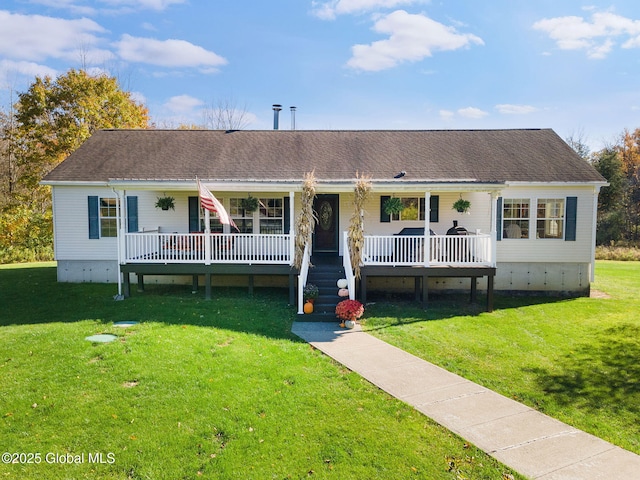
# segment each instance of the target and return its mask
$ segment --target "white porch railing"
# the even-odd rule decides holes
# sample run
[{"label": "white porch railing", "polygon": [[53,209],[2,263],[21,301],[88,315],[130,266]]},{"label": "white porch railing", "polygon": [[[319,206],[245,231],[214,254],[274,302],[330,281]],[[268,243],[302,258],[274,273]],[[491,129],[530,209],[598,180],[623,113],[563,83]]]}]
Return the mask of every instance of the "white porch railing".
[{"label": "white porch railing", "polygon": [[304,251],[300,272],[298,276],[298,314],[304,314],[303,306],[304,308],[304,288],[306,287],[309,267],[310,267],[310,245],[306,244]]},{"label": "white porch railing", "polygon": [[419,266],[494,266],[494,259],[492,258],[491,235],[487,234],[474,234],[470,235],[429,235],[429,258],[425,259],[425,237],[409,235],[365,235],[363,258],[363,265]]},{"label": "white porch railing", "polygon": [[216,234],[192,233],[186,234],[176,233],[143,232],[145,233],[125,233],[125,246],[122,260],[126,263],[200,263],[209,264],[213,263],[254,264],[292,264],[290,234]]},{"label": "white porch railing", "polygon": [[353,271],[353,267],[351,261],[350,253],[348,232],[345,231],[343,238],[343,265],[345,272],[346,279],[348,284],[349,298],[354,301],[355,297],[355,287],[356,289],[355,281],[356,279]]}]

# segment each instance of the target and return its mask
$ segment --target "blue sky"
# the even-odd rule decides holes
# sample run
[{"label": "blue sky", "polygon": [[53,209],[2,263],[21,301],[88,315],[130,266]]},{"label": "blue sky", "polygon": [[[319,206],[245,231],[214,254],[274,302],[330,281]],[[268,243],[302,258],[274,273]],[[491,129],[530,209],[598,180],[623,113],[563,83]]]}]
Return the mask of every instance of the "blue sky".
[{"label": "blue sky", "polygon": [[561,137],[580,137],[595,150],[613,142],[624,129],[640,128],[640,16],[636,1],[512,0],[206,0],[4,0],[0,5],[0,104],[7,108],[14,92],[24,91],[37,75],[56,75],[80,66],[119,77],[121,84],[147,106],[157,126],[174,127],[182,123],[203,123],[204,112],[219,102],[230,100],[247,111],[248,129],[270,129],[273,125],[272,103],[282,104],[280,129],[291,128],[289,106],[295,105],[297,129],[438,129],[553,128]]}]

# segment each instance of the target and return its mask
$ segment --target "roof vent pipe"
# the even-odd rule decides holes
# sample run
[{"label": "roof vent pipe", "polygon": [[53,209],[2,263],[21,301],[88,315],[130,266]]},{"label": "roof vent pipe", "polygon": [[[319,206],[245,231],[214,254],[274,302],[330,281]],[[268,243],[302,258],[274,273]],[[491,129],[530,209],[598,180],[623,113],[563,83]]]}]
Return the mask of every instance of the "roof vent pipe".
[{"label": "roof vent pipe", "polygon": [[291,106],[290,108],[291,112],[291,130],[296,130],[296,126],[295,119],[296,108],[295,106]]},{"label": "roof vent pipe", "polygon": [[274,116],[274,125],[273,129],[276,130],[280,129],[279,128],[279,113],[282,109],[282,106],[278,104],[274,104],[273,106]]}]

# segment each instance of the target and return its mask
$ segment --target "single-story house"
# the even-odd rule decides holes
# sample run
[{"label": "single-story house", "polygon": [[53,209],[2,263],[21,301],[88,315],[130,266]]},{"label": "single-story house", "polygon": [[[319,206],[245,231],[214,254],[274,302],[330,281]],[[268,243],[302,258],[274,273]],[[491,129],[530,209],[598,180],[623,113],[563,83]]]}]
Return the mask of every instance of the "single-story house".
[{"label": "single-story house", "polygon": [[[587,295],[594,271],[597,196],[606,180],[550,129],[504,129],[500,130],[368,131],[323,131],[99,130],[42,181],[52,187],[55,255],[59,282],[122,282],[128,295],[130,275],[135,275],[141,288],[145,282],[195,282],[204,277],[208,296],[212,284],[244,283],[270,285],[289,282],[292,300],[306,282],[308,262],[293,269],[295,219],[301,208],[301,194],[304,175],[314,171],[316,183],[315,211],[318,218],[309,255],[343,260],[352,298],[357,290],[349,262],[347,233],[352,213],[356,175],[370,177],[372,188],[363,211],[364,229],[359,296],[373,289],[390,290],[407,284],[426,295],[428,289],[453,290],[479,287],[488,290]],[[199,202],[197,179],[222,203],[239,230],[224,228],[215,215],[205,216]],[[452,207],[457,200],[469,201],[470,208],[461,214]],[[390,198],[405,208],[391,215],[386,207]],[[170,197],[173,208],[163,210],[155,205]],[[251,209],[247,198],[257,200]]]}]

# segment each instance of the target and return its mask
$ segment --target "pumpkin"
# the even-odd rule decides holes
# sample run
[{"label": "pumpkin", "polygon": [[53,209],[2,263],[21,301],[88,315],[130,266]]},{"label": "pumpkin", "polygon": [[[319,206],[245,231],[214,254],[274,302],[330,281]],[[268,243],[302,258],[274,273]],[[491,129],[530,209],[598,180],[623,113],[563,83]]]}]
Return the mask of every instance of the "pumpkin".
[{"label": "pumpkin", "polygon": [[341,279],[337,281],[337,284],[338,288],[342,289],[347,288],[348,284],[347,280],[345,279]]},{"label": "pumpkin", "polygon": [[313,303],[308,301],[304,304],[303,310],[305,314],[309,314],[313,313],[314,307]]},{"label": "pumpkin", "polygon": [[341,297],[347,297],[349,296],[349,292],[348,289],[344,288],[340,288],[338,292],[338,296]]}]

